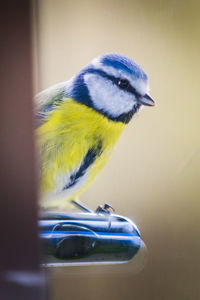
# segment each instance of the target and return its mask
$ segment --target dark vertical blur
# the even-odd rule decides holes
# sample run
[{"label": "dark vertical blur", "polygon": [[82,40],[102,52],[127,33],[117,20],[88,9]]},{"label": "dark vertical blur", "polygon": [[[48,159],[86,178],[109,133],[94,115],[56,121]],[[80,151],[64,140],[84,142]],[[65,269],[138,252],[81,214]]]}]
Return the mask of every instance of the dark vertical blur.
[{"label": "dark vertical blur", "polygon": [[32,78],[31,55],[31,19],[30,2],[25,0],[18,1],[8,1],[1,2],[0,17],[0,34],[1,38],[0,49],[1,64],[0,73],[0,199],[1,197],[0,223],[0,298],[4,300],[17,299],[45,299],[42,296],[43,282],[39,267],[39,259],[37,235],[36,177],[34,163],[33,123],[32,112]]}]

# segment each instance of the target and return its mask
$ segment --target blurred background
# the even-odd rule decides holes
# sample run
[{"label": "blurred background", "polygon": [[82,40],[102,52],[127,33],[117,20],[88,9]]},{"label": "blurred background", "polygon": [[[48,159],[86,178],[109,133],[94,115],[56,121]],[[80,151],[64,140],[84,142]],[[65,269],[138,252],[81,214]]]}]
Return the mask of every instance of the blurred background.
[{"label": "blurred background", "polygon": [[94,57],[103,53],[114,52],[124,54],[132,58],[142,66],[149,76],[152,96],[158,104],[155,108],[144,108],[140,115],[135,117],[124,133],[116,147],[110,161],[94,182],[82,196],[81,201],[86,205],[94,209],[100,204],[107,202],[113,205],[118,213],[132,218],[138,226],[148,249],[148,261],[143,271],[136,273],[133,266],[91,267],[51,269],[51,284],[53,300],[76,299],[136,299],[141,300],[170,299],[193,300],[200,299],[199,275],[200,271],[200,180],[200,134],[199,113],[200,109],[199,82],[200,62],[199,58],[200,48],[200,2],[193,0],[189,1],[175,0],[166,1],[160,0],[147,1],[143,0],[104,0],[100,1],[90,0],[40,0],[34,8],[35,50],[35,88],[36,92],[60,81],[67,80]]}]

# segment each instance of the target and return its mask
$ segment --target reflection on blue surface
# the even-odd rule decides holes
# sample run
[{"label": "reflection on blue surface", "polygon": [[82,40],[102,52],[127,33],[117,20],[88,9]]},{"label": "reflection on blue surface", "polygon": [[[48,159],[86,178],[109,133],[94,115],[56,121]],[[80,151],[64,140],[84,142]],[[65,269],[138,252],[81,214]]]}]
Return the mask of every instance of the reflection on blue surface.
[{"label": "reflection on blue surface", "polygon": [[65,263],[72,264],[76,263],[80,264],[91,263],[121,263],[129,261],[131,259],[137,254],[141,247],[142,242],[138,228],[132,221],[127,218],[113,214],[79,213],[71,213],[67,214],[55,213],[49,213],[41,216],[39,223],[40,237],[45,254],[45,264],[61,264]]}]

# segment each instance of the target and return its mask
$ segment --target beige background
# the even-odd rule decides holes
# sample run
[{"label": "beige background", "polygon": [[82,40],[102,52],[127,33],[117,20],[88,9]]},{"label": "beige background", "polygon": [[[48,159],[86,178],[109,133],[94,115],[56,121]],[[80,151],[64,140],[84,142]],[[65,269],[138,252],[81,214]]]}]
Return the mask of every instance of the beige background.
[{"label": "beige background", "polygon": [[200,299],[199,275],[200,271],[200,217],[200,146],[199,121],[200,105],[199,76],[200,64],[199,60],[200,44],[200,8],[199,1],[169,0],[135,1],[119,1],[115,0],[89,1],[40,0],[36,19],[38,42],[38,64],[37,89],[41,90],[55,83],[69,78],[94,57],[102,53],[117,52],[130,56],[143,66],[150,78],[151,94],[157,102],[156,108],[146,108],[129,125],[116,147],[111,160],[93,184],[82,196],[81,200],[92,209],[99,204],[109,202],[115,207],[118,213],[133,218],[140,229],[144,240],[148,248],[148,261],[143,271],[139,273],[136,272],[133,264],[126,268],[118,266],[99,268],[100,267],[84,268],[54,269],[51,274],[53,299],[59,300],[70,299],[114,299],[163,300],[168,299],[195,300]]}]

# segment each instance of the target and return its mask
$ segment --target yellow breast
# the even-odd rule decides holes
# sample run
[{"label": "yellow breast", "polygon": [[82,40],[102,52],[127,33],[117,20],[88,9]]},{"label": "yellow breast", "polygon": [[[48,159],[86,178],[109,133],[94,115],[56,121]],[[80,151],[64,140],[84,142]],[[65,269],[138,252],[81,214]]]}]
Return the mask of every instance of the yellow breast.
[{"label": "yellow breast", "polygon": [[[71,99],[66,98],[60,105],[49,113],[44,123],[38,128],[38,137],[41,160],[41,189],[43,194],[52,194],[56,197],[60,197],[61,193],[63,198],[71,199],[81,193],[91,182],[106,163],[114,146],[122,132],[125,126],[125,123],[112,121],[106,117],[92,109]],[[86,180],[77,188],[69,189],[63,192],[63,186],[71,174],[79,169],[82,162],[89,149],[98,147],[99,140],[101,143],[101,153],[92,165],[88,168]]]}]

